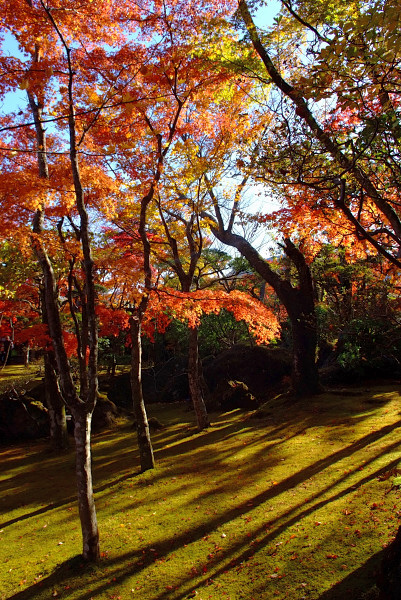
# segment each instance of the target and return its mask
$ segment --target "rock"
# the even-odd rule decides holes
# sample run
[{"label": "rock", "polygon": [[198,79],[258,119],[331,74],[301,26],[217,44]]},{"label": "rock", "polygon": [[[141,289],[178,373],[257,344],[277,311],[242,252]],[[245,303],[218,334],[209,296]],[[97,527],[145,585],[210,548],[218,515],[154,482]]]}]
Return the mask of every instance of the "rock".
[{"label": "rock", "polygon": [[155,417],[150,417],[148,420],[148,422],[150,429],[155,430],[160,430],[164,428],[164,425]]},{"label": "rock", "polygon": [[231,410],[236,408],[240,408],[248,410],[255,410],[259,404],[254,396],[249,392],[248,387],[243,381],[232,380],[228,381],[220,381],[214,396],[219,398],[219,407],[224,410]]},{"label": "rock", "polygon": [[248,393],[258,399],[256,403],[245,394],[242,400],[234,400],[241,403],[241,407],[251,407],[256,408],[260,399],[265,399],[270,389],[275,388],[283,379],[291,374],[292,360],[291,355],[287,352],[278,348],[272,348],[264,346],[249,347],[244,345],[237,345],[209,360],[204,362],[203,369],[206,382],[210,391],[210,399],[207,406],[212,409],[218,407],[222,402],[226,404],[224,397],[228,394],[235,397],[237,395],[228,389],[228,381],[242,382],[247,388]]},{"label": "rock", "polygon": [[33,439],[49,435],[49,422],[47,409],[41,402],[23,394],[19,394],[14,391],[10,391],[0,395],[0,443],[5,443],[22,440]]},{"label": "rock", "polygon": [[[165,426],[155,417],[149,417],[148,420],[149,429],[152,430],[160,430],[164,428]],[[136,429],[137,423],[138,422],[134,421],[132,425],[132,428]]]},{"label": "rock", "polygon": [[119,413],[117,406],[110,400],[105,395],[99,394],[93,414],[92,419],[92,428],[94,432],[113,426]]}]

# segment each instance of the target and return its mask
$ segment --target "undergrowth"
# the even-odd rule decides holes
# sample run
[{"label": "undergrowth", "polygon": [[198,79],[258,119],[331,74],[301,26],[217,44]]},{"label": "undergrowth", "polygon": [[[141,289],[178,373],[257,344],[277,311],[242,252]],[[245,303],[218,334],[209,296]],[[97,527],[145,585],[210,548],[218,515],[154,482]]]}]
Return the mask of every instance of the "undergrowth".
[{"label": "undergrowth", "polygon": [[98,566],[84,565],[80,559],[81,537],[75,494],[73,450],[60,456],[48,453],[46,441],[4,448],[2,452],[0,487],[0,531],[0,599],[47,600],[52,597],[73,600],[107,599],[176,600],[195,597],[199,600],[335,599],[373,597],[374,574],[384,549],[398,529],[400,490],[393,484],[400,456],[400,394],[396,385],[324,394],[295,404],[289,397],[276,398],[257,414],[237,411],[212,416],[213,427],[197,434],[192,413],[183,404],[153,405],[148,411],[166,425],[164,429],[153,434],[157,468],[140,475],[138,453],[132,428],[127,422],[93,437],[93,464],[102,556]]}]

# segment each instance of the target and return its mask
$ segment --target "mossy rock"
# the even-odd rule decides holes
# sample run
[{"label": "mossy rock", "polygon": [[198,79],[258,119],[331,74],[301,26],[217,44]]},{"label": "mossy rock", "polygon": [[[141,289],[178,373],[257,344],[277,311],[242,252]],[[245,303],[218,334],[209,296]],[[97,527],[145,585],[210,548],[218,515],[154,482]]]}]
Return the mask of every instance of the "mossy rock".
[{"label": "mossy rock", "polygon": [[[149,429],[155,431],[164,429],[165,426],[155,417],[149,417],[148,420]],[[132,425],[133,429],[137,427],[137,423],[135,420]]]},{"label": "mossy rock", "polygon": [[7,443],[15,441],[34,439],[47,436],[49,433],[49,421],[47,408],[39,401],[25,395],[18,395],[11,392],[3,394],[0,398],[0,443]]},{"label": "mossy rock", "polygon": [[111,427],[115,425],[116,421],[119,411],[116,405],[105,395],[99,394],[93,414],[92,419],[92,430],[95,432],[101,431],[103,429]]},{"label": "mossy rock", "polygon": [[[163,402],[173,402],[186,399],[189,395],[189,391],[186,361],[181,357],[175,357],[174,360],[170,360],[151,368],[144,368],[142,371],[142,383],[143,395],[146,403]],[[109,380],[107,387],[107,397],[118,406],[127,409],[132,409],[132,399],[130,377],[130,373],[124,373]],[[103,381],[103,388],[105,384]]]},{"label": "mossy rock", "polygon": [[248,387],[244,382],[236,380],[230,380],[228,381],[221,381],[215,391],[211,400],[212,403],[219,408],[226,411],[238,408],[249,410],[255,410],[258,408],[259,404],[254,395],[250,393]]},{"label": "mossy rock", "polygon": [[291,355],[282,349],[263,346],[250,347],[243,345],[236,345],[211,360],[204,363],[204,376],[211,394],[211,409],[219,401],[219,397],[227,388],[227,381],[240,381],[248,388],[248,392],[257,398],[264,398],[269,390],[277,386],[283,379],[291,374],[292,360]]}]

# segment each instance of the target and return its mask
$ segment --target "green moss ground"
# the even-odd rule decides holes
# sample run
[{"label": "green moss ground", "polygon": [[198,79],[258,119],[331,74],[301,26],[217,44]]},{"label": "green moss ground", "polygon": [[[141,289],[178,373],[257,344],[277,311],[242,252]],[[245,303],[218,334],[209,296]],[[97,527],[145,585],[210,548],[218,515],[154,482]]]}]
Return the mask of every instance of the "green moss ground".
[{"label": "green moss ground", "polygon": [[138,475],[139,463],[134,432],[127,423],[93,437],[94,482],[101,540],[102,560],[97,566],[84,566],[79,558],[81,538],[75,495],[73,451],[60,456],[48,454],[46,442],[2,448],[0,474],[0,599],[46,600],[57,597],[72,600],[109,599],[174,600],[195,597],[199,600],[352,599],[362,598],[374,583],[374,572],[383,551],[399,526],[400,492],[391,486],[400,458],[400,386],[386,385],[336,394],[330,393],[294,405],[289,398],[278,398],[265,407],[263,418],[252,418],[252,413],[237,411],[212,416],[213,427],[196,434],[192,414],[181,404],[151,406],[148,411],[167,425],[153,436],[157,465],[156,470]]}]

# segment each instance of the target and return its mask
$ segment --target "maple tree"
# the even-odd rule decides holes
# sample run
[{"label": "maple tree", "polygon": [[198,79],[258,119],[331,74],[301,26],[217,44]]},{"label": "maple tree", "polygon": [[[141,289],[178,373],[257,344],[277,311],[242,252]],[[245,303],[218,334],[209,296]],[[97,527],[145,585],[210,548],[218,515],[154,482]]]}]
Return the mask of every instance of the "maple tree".
[{"label": "maple tree", "polygon": [[[17,86],[27,91],[31,120],[25,114],[4,116],[4,160],[6,167],[2,182],[3,189],[7,189],[7,177],[18,176],[18,199],[11,193],[2,194],[10,231],[22,220],[18,235],[22,247],[32,246],[43,273],[43,295],[45,316],[57,365],[57,371],[64,400],[73,414],[75,424],[76,468],[79,507],[83,539],[83,555],[86,560],[99,559],[99,541],[92,485],[90,447],[90,423],[97,396],[97,330],[95,278],[88,208],[94,206],[93,198],[98,199],[100,187],[108,177],[97,177],[100,172],[93,163],[82,169],[83,147],[88,124],[76,118],[85,104],[94,73],[88,55],[99,43],[105,31],[111,35],[119,29],[116,19],[120,15],[106,6],[97,12],[89,1],[78,7],[38,2],[25,2],[17,12],[8,2],[2,14],[2,28],[16,36],[23,58],[13,59],[3,57],[5,72],[4,85],[12,90]],[[74,327],[79,369],[79,392],[74,383],[63,333],[55,274],[52,262],[56,253],[64,254],[67,267],[66,297]],[[47,139],[45,122],[57,123],[61,135],[53,133]],[[37,139],[32,145],[32,124]],[[34,211],[31,234],[28,226]],[[62,230],[66,219],[69,228]]]},{"label": "maple tree", "polygon": [[[215,71],[206,72],[204,63],[191,55],[186,39],[188,29],[197,35],[200,7],[179,3],[155,5],[151,11],[147,3],[107,2],[98,11],[89,0],[79,4],[29,0],[16,11],[7,3],[1,17],[2,30],[15,35],[22,57],[1,57],[5,74],[2,91],[26,90],[30,116],[25,112],[4,115],[3,124],[4,139],[2,189],[12,188],[9,184],[18,174],[18,201],[13,193],[4,194],[3,206],[7,216],[8,235],[12,235],[18,222],[18,241],[21,247],[33,249],[43,274],[44,315],[55,355],[62,394],[74,417],[77,464],[78,495],[83,539],[83,556],[89,560],[97,560],[99,553],[97,521],[94,505],[90,464],[90,424],[97,397],[97,367],[98,341],[96,277],[93,249],[97,219],[135,221],[142,246],[143,281],[131,310],[131,338],[133,343],[132,386],[135,397],[140,399],[140,343],[141,325],[152,283],[147,225],[147,212],[153,199],[165,158],[176,135],[190,126],[183,109],[189,98],[200,94],[200,88],[221,78]],[[79,369],[79,390],[74,384],[64,339],[54,267],[55,256],[61,256],[65,266],[65,296],[74,332]],[[141,422],[146,430],[146,416],[140,400]],[[210,5],[204,4],[204,13],[210,11]]]},{"label": "maple tree", "polygon": [[[173,188],[170,192],[169,202],[162,202],[159,195],[158,204],[159,213],[171,258],[164,256],[164,260],[176,275],[182,292],[189,293],[197,287],[195,281],[196,273],[202,253],[204,242],[199,213],[196,209],[196,200],[187,198],[184,193]],[[199,357],[198,338],[198,326],[190,326],[189,331],[188,360],[188,377],[190,394],[197,419],[198,427],[201,431],[209,425],[209,421],[202,391],[202,380],[201,365]],[[169,194],[168,185],[164,185],[163,190],[164,194]],[[182,240],[184,240],[184,248],[182,248]]]},{"label": "maple tree", "polygon": [[[195,373],[198,363],[196,333],[202,314],[216,314],[223,308],[245,321],[258,341],[265,343],[278,334],[277,318],[256,299],[238,290],[206,289],[204,231],[208,226],[219,240],[236,248],[274,290],[287,311],[292,324],[294,355],[294,386],[299,395],[320,391],[315,357],[317,339],[314,284],[310,264],[325,241],[345,244],[348,257],[355,261],[379,251],[396,269],[400,267],[401,224],[398,211],[399,179],[399,42],[397,2],[351,3],[345,8],[310,0],[284,1],[278,21],[266,35],[255,27],[247,1],[240,0],[237,14],[243,21],[248,37],[237,37],[227,18],[234,10],[234,4],[200,3],[109,0],[96,7],[90,2],[29,0],[16,4],[7,0],[0,16],[1,31],[14,36],[19,48],[19,56],[0,55],[3,74],[0,95],[17,90],[27,95],[27,109],[1,114],[1,204],[4,215],[3,232],[27,257],[33,251],[41,270],[41,316],[52,344],[45,362],[49,389],[61,390],[63,400],[74,415],[79,503],[85,559],[98,560],[99,542],[90,468],[90,424],[97,397],[98,325],[111,336],[129,327],[132,346],[131,381],[142,469],[153,468],[154,462],[141,384],[141,334],[164,329],[173,317],[188,323],[192,340],[190,358]],[[253,221],[279,229],[281,249],[292,263],[295,277],[291,282],[270,259],[263,258],[243,232]],[[277,213],[250,218],[243,205],[251,182],[262,181],[282,204]],[[105,227],[121,233],[116,248],[101,247],[101,232]],[[160,266],[170,263],[178,278],[180,291],[168,286]],[[74,345],[79,367],[79,386],[73,381],[67,339]],[[108,289],[100,300],[99,282]],[[208,423],[204,413],[199,420],[200,428]],[[200,389],[193,376],[193,396]],[[287,29],[290,42],[282,42]]]},{"label": "maple tree", "polygon": [[[313,284],[307,260],[301,250],[286,236],[282,245],[283,249],[293,262],[298,272],[298,280],[294,286],[278,274],[269,262],[260,255],[241,231],[248,221],[245,210],[246,196],[252,179],[250,173],[241,174],[242,162],[238,157],[244,144],[256,158],[252,146],[258,148],[257,140],[259,119],[253,117],[249,97],[249,90],[244,83],[245,90],[241,90],[242,82],[240,78],[240,83],[230,84],[223,101],[209,105],[210,119],[213,123],[213,129],[188,136],[176,150],[174,177],[185,184],[180,196],[190,198],[190,189],[197,200],[199,215],[220,242],[235,247],[267,283],[272,286],[286,309],[292,322],[294,358],[294,388],[299,396],[320,391],[316,362],[316,349],[317,339]],[[225,182],[230,174],[231,182]]]},{"label": "maple tree", "polygon": [[[240,1],[239,11],[254,49],[262,63],[261,78],[266,77],[266,85],[274,85],[275,94],[271,94],[270,110],[275,111],[276,127],[266,135],[266,143],[262,144],[258,167],[272,183],[287,185],[289,189],[309,188],[309,206],[320,212],[341,213],[348,221],[348,227],[359,240],[369,244],[397,266],[400,225],[396,199],[398,192],[397,162],[399,138],[398,101],[396,91],[399,78],[399,36],[395,24],[399,16],[393,3],[353,3],[339,11],[331,4],[315,10],[313,2],[283,2],[282,13],[270,35],[271,52],[264,42],[264,34],[256,28],[246,1]],[[283,41],[283,28],[292,33],[289,40]],[[277,146],[277,150],[268,144],[273,135]],[[278,56],[282,56],[285,68],[281,72]],[[309,60],[302,60],[305,52]]]},{"label": "maple tree", "polygon": [[[277,116],[277,126],[272,136],[278,147],[278,151],[269,143],[265,144],[258,165],[266,180],[287,187],[287,198],[294,193],[302,198],[301,207],[308,203],[309,215],[314,210],[327,222],[339,222],[350,252],[363,249],[368,255],[378,252],[396,267],[400,267],[401,224],[398,201],[400,188],[399,167],[400,118],[399,111],[400,52],[400,16],[398,2],[351,2],[345,5],[304,0],[282,2],[282,12],[273,29],[267,36],[256,27],[247,0],[239,0],[238,11],[255,52],[261,61],[260,82],[273,88],[271,107]],[[401,534],[400,529],[384,564],[380,585],[383,597],[398,597],[400,588],[399,577]],[[290,215],[302,210],[296,201]],[[308,189],[307,194],[298,192],[300,188]],[[298,213],[298,223],[303,220]]]}]

